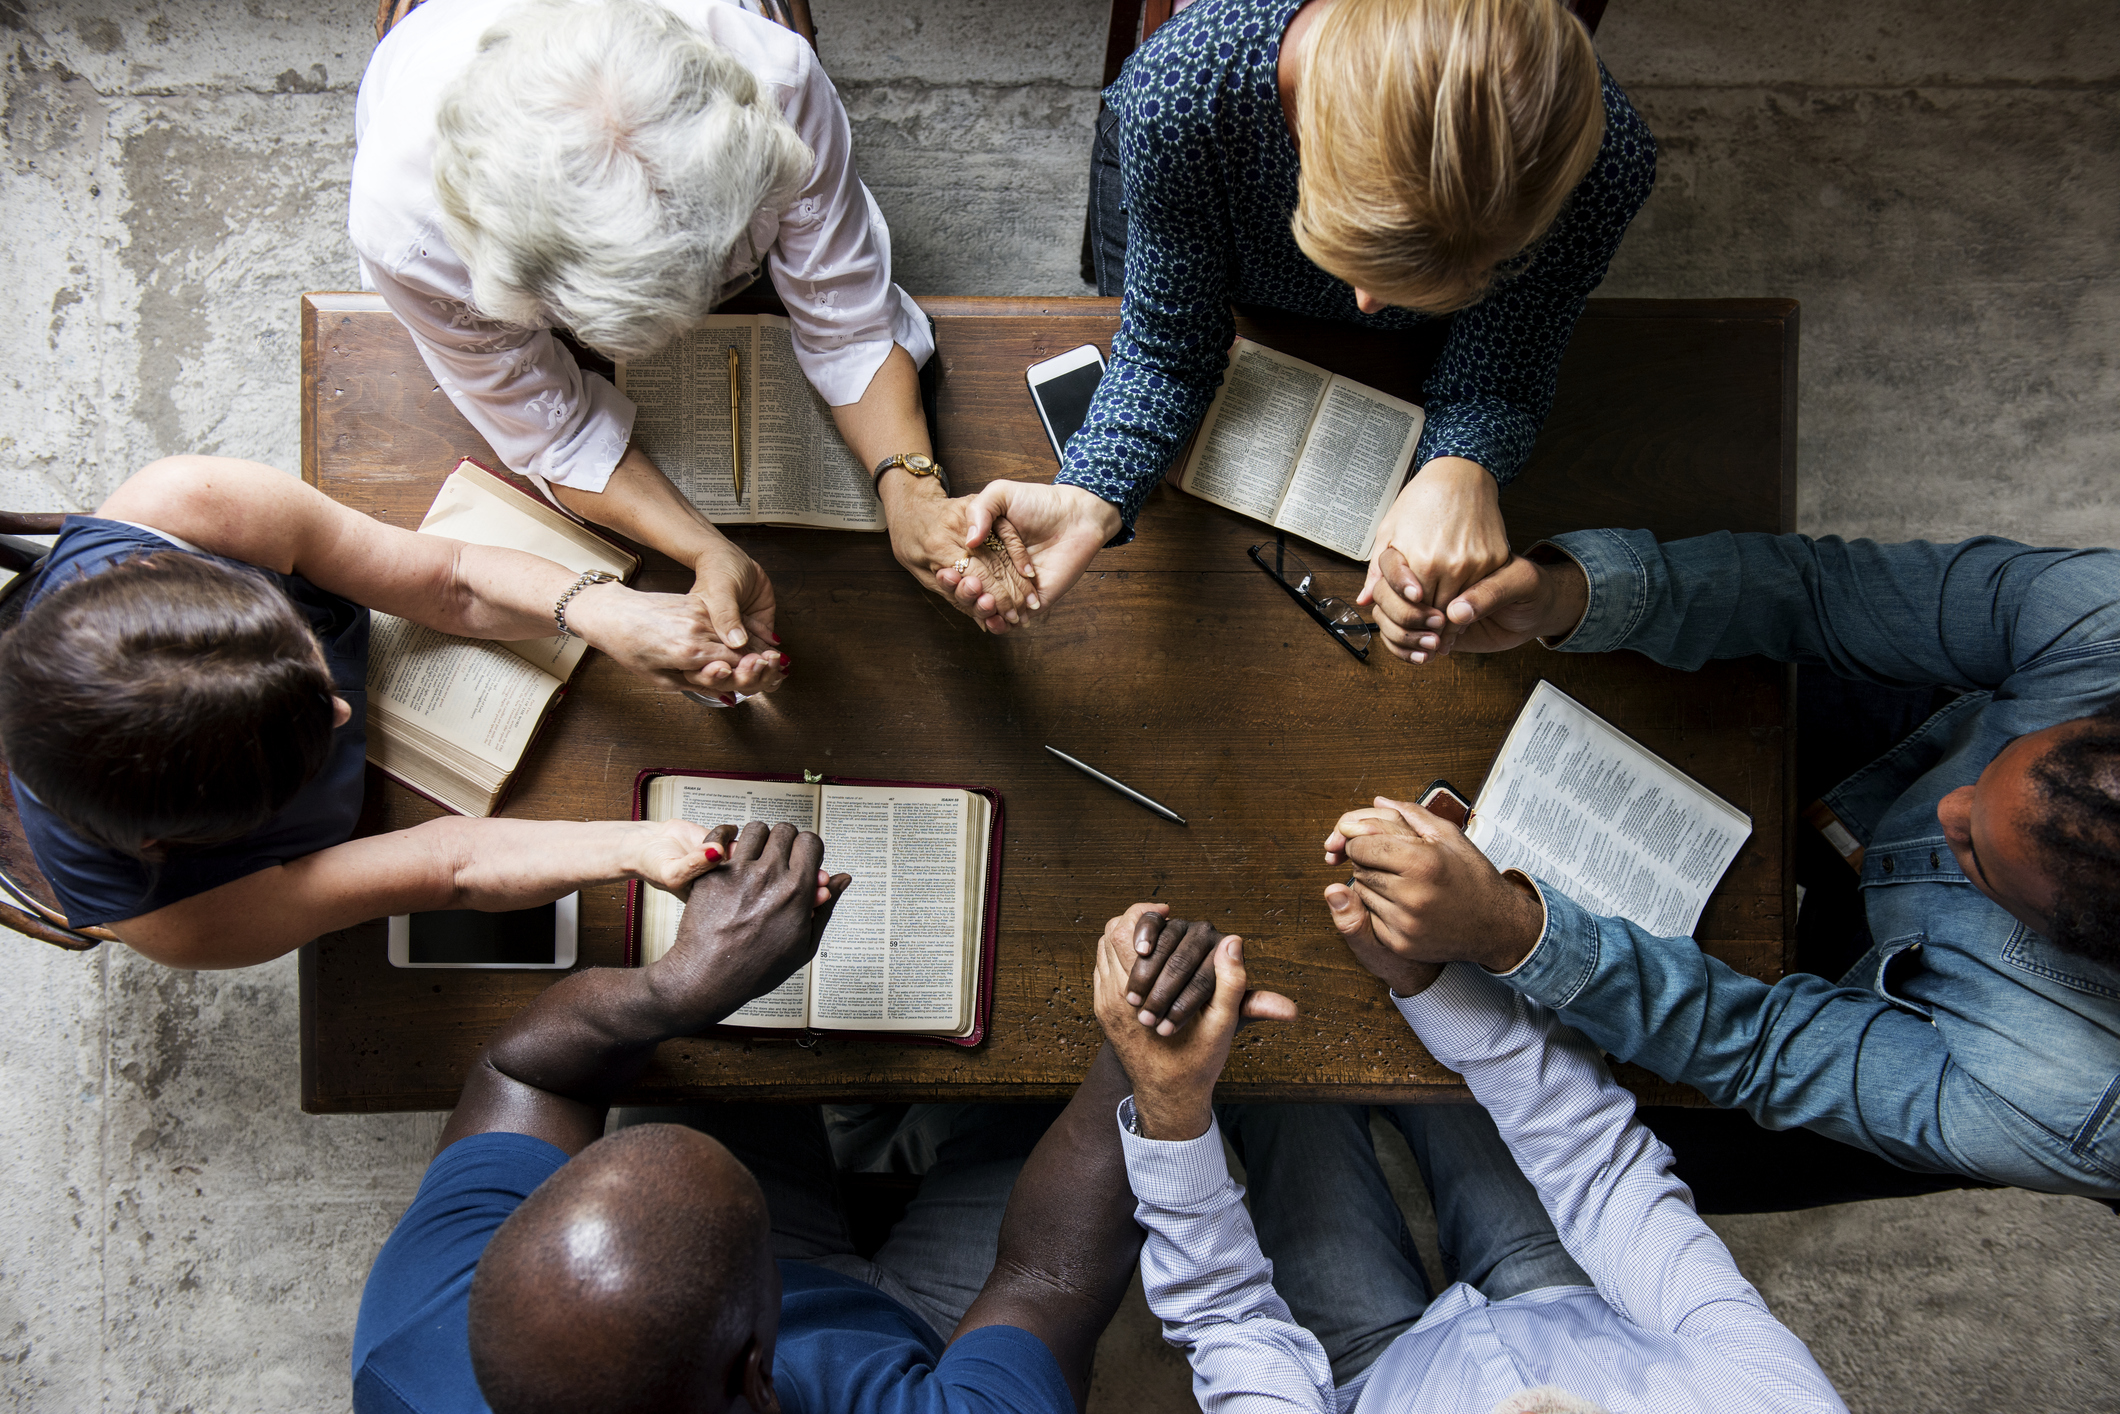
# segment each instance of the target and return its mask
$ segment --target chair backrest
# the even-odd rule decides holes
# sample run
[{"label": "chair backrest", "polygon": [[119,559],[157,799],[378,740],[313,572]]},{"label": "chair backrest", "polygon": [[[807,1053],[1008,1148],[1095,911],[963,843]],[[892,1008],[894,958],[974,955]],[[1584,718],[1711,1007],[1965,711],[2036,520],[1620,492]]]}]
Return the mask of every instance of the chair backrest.
[{"label": "chair backrest", "polygon": [[[1125,61],[1162,23],[1187,6],[1193,0],[1113,0],[1102,85],[1108,86],[1116,79]],[[1562,0],[1563,5],[1577,17],[1594,36],[1608,0]]]},{"label": "chair backrest", "polygon": [[[106,928],[71,928],[30,850],[11,789],[0,787],[0,925],[67,950],[87,950],[115,937]],[[0,567],[18,576],[0,590],[0,636],[6,635],[20,616],[34,568],[46,555],[46,547],[16,536],[57,533],[62,515],[23,515],[0,512]],[[0,778],[6,775],[5,752],[0,750]]]}]

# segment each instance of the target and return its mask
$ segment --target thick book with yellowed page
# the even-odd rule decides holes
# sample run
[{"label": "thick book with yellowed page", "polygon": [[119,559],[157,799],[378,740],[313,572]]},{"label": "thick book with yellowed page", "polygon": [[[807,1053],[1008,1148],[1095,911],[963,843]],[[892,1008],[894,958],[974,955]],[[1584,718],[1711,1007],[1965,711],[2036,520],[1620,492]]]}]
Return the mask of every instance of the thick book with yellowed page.
[{"label": "thick book with yellowed page", "polygon": [[[827,1032],[869,1039],[924,1040],[971,1046],[983,1040],[991,1008],[1003,814],[1001,796],[992,790],[926,784],[648,770],[636,778],[635,819],[687,819],[704,826],[790,823],[825,840],[824,869],[853,875],[811,962],[775,990],[727,1017],[724,1028],[761,1033]],[[673,947],[685,904],[670,894],[635,882],[628,893],[628,963],[651,963]]]},{"label": "thick book with yellowed page", "polygon": [[[530,745],[587,650],[578,635],[506,643],[457,637],[382,613],[373,613],[369,654],[367,735],[369,760],[394,779],[456,813],[484,817],[497,811]],[[629,580],[641,561],[467,459],[447,477],[420,530],[467,542],[523,550],[579,571],[599,569]]]},{"label": "thick book with yellowed page", "polygon": [[1190,447],[1177,483],[1184,491],[1355,559],[1369,559],[1378,525],[1403,484],[1421,434],[1425,416],[1421,407],[1246,339],[1236,339],[1223,381]]}]

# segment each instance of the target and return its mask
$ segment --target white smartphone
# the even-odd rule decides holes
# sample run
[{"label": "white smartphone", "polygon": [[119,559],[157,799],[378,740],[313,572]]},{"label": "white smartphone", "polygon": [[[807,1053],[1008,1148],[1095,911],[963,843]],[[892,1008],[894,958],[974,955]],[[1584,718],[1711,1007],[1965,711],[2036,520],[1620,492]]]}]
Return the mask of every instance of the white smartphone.
[{"label": "white smartphone", "polygon": [[1105,368],[1102,352],[1094,345],[1086,344],[1030,366],[1026,373],[1029,389],[1057,458],[1063,460],[1065,443],[1086,421],[1091,401]]},{"label": "white smartphone", "polygon": [[404,968],[517,969],[566,969],[576,965],[579,893],[571,893],[552,903],[533,908],[503,912],[445,910],[393,916],[388,919],[388,959],[393,966]]}]

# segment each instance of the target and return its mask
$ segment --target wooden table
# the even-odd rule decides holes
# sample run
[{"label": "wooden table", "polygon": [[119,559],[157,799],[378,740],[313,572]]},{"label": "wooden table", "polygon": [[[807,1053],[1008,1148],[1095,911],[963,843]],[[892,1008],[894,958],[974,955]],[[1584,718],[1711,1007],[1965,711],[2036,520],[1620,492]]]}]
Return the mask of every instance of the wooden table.
[{"label": "wooden table", "polygon": [[[1792,941],[1792,677],[1783,667],[1747,660],[1679,674],[1630,654],[1580,658],[1529,647],[1417,669],[1377,652],[1360,664],[1313,624],[1244,554],[1270,531],[1163,486],[1152,496],[1133,545],[1105,553],[1038,631],[990,638],[913,584],[878,535],[757,528],[731,531],[775,579],[781,635],[804,672],[783,691],[736,711],[707,710],[644,686],[593,654],[525,768],[507,814],[543,818],[624,818],[635,773],[648,765],[946,781],[997,787],[1008,802],[997,993],[989,1039],[979,1049],[816,1041],[691,1039],[665,1045],[634,1098],[1057,1099],[1072,1091],[1100,1041],[1091,1007],[1090,949],[1105,919],[1140,898],[1244,934],[1253,978],[1298,1000],[1301,1021],[1245,1029],[1224,1074],[1225,1098],[1464,1099],[1338,942],[1323,904],[1322,839],[1342,809],[1443,776],[1474,790],[1530,689],[1542,674],[1754,817],[1756,831],[1708,907],[1698,934],[1710,951],[1753,976],[1777,978]],[[1574,337],[1537,456],[1503,502],[1516,543],[1587,525],[1647,526],[1662,535],[1793,528],[1797,317],[1793,301],[1594,301]],[[302,1103],[312,1113],[447,1108],[479,1046],[554,975],[393,970],[378,922],[317,939],[301,953]],[[494,457],[439,390],[399,325],[372,295],[310,295],[303,302],[303,476],[344,504],[412,528],[459,457]],[[1027,364],[1115,331],[1115,299],[923,299],[939,325],[941,454],[961,493],[998,477],[1047,479],[1056,468],[1022,380]],[[1246,335],[1413,398],[1437,343],[1266,316],[1240,322]],[[588,965],[621,961],[621,887],[584,890],[580,955]],[[1045,743],[1073,752],[1180,810],[1191,828],[1166,823],[1052,761]],[[370,772],[370,826],[406,828],[435,808]],[[651,554],[640,584],[681,591],[689,576]],[[1655,1101],[1691,1095],[1635,1074]],[[1360,571],[1309,550],[1312,564],[1337,563],[1350,596]]]}]

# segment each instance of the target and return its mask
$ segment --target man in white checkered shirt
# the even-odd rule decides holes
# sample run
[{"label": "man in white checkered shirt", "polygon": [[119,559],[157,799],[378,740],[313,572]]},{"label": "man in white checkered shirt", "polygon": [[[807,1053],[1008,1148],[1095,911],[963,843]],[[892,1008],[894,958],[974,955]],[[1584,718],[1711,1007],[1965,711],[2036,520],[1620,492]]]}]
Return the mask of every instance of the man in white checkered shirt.
[{"label": "man in white checkered shirt", "polygon": [[[1597,1051],[1550,1012],[1465,963],[1443,969],[1404,960],[1377,942],[1366,911],[1344,884],[1327,890],[1335,924],[1361,964],[1391,986],[1392,1001],[1437,1059],[1462,1074],[1480,1106],[1410,1105],[1386,1111],[1409,1139],[1433,1194],[1453,1284],[1434,1296],[1380,1171],[1362,1107],[1332,1104],[1214,1107],[1211,1096],[1240,1018],[1292,1020],[1296,1007],[1275,993],[1247,992],[1240,940],[1205,924],[1170,920],[1165,905],[1137,904],[1109,923],[1098,947],[1096,1012],[1134,1087],[1117,1116],[1145,1243],[1140,1266],[1149,1304],[1193,1367],[1195,1392],[1206,1414],[1301,1410],[1406,1414],[1676,1414],[1680,1411],[1846,1411],[1805,1345],[1773,1317],[1672,1173],[1670,1151],[1635,1119],[1633,1098],[1614,1083]],[[1222,1145],[1225,1128],[1246,1168],[1251,1202],[1229,1176]]]}]

